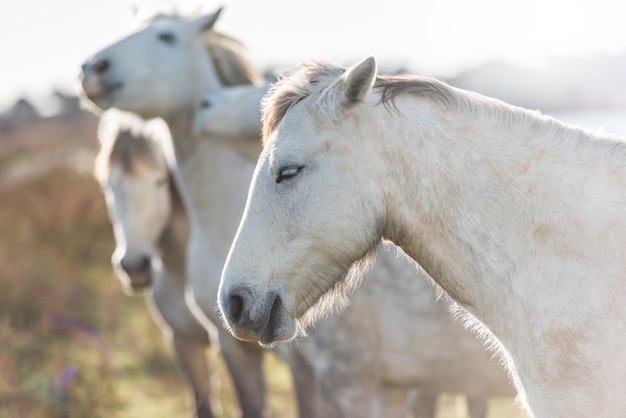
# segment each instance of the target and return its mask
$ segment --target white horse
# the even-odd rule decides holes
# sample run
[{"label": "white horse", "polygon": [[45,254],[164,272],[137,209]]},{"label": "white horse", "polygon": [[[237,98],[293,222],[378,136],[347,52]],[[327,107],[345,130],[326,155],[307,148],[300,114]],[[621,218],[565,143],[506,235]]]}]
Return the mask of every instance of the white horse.
[{"label": "white horse", "polygon": [[601,137],[541,115],[423,77],[376,77],[376,60],[368,58],[346,70],[329,65],[307,65],[275,86],[264,107],[264,150],[258,162],[244,215],[223,273],[219,297],[220,307],[233,332],[240,338],[268,343],[294,338],[300,319],[312,318],[313,305],[327,307],[341,299],[341,291],[356,284],[346,273],[372,253],[382,239],[392,241],[424,269],[450,296],[482,322],[484,335],[493,334],[511,368],[523,401],[537,417],[626,417],[626,303],[626,143],[611,137]]},{"label": "white horse", "polygon": [[[425,280],[415,280],[416,269],[388,248],[383,248],[375,268],[369,272],[363,286],[353,297],[350,305],[341,316],[327,318],[316,326],[308,337],[298,342],[298,349],[303,351],[313,366],[320,392],[320,416],[387,416],[403,416],[408,391],[415,389],[424,391],[412,407],[416,417],[433,417],[435,398],[426,394],[444,392],[468,394],[470,417],[485,417],[487,408],[485,396],[514,396],[515,392],[502,368],[472,334],[455,321],[448,311],[449,302],[435,303],[433,287]],[[212,133],[221,138],[238,138],[243,135],[258,136],[262,126],[260,121],[259,100],[266,86],[238,86],[225,88],[208,94],[195,115],[194,126],[199,133]],[[390,277],[394,278],[392,285],[387,282]],[[417,303],[406,303],[406,299]]]},{"label": "white horse", "polygon": [[[114,107],[137,114],[145,119],[160,117],[166,121],[172,137],[163,144],[173,176],[188,215],[191,229],[187,252],[187,300],[196,316],[208,329],[222,321],[215,305],[220,274],[228,251],[228,243],[232,241],[245,203],[247,188],[254,168],[242,154],[218,143],[193,134],[192,117],[207,92],[229,85],[263,83],[263,78],[244,60],[239,42],[211,30],[219,16],[219,12],[191,18],[178,15],[156,17],[139,30],[94,54],[83,64],[81,84],[84,96],[99,108],[106,109]],[[244,418],[262,416],[265,408],[265,384],[262,368],[263,349],[256,344],[244,343],[234,338],[221,325],[218,329],[221,349],[235,385]],[[288,352],[286,356],[293,374],[301,416],[312,416],[310,368],[297,352]],[[260,141],[242,141],[241,148],[245,154],[259,155]],[[237,189],[232,184],[246,185]]]},{"label": "white horse", "polygon": [[151,314],[170,343],[175,359],[183,378],[193,393],[193,417],[213,417],[209,389],[210,376],[206,355],[210,340],[207,332],[191,313],[185,302],[185,250],[189,234],[187,217],[177,192],[171,181],[164,154],[158,139],[159,135],[168,135],[167,128],[161,121],[156,120],[145,123],[133,115],[110,111],[103,115],[99,127],[100,150],[96,158],[95,173],[106,199],[109,216],[113,226],[117,246],[112,258],[113,266],[127,293],[149,290],[144,293]]}]

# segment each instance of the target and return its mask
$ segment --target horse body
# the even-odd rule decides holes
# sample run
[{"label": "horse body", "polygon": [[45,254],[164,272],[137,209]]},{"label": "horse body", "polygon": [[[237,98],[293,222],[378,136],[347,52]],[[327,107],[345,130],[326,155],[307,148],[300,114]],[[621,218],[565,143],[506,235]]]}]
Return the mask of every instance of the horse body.
[{"label": "horse body", "polygon": [[99,135],[102,145],[96,160],[96,174],[106,199],[109,215],[114,228],[117,247],[112,258],[113,266],[128,293],[145,290],[144,295],[153,318],[169,341],[179,370],[193,393],[194,402],[193,415],[200,417],[212,417],[209,387],[209,371],[205,353],[210,341],[207,331],[194,317],[185,302],[185,250],[189,234],[189,226],[186,214],[178,196],[169,181],[169,175],[160,144],[153,137],[167,134],[165,126],[157,126],[157,121],[144,123],[132,115],[109,110],[100,120]]},{"label": "horse body", "polygon": [[626,357],[622,349],[626,328],[624,299],[626,272],[626,146],[622,141],[598,137],[533,112],[514,107],[425,78],[377,77],[375,61],[370,58],[345,71],[334,66],[316,65],[305,67],[280,83],[266,101],[264,115],[265,146],[256,168],[244,215],[223,272],[219,304],[234,334],[244,339],[267,342],[292,338],[300,320],[311,320],[319,309],[337,302],[343,290],[357,284],[350,275],[384,238],[401,247],[459,304],[484,324],[475,323],[507,359],[522,399],[536,416],[624,416],[626,409],[623,393],[626,374]]}]

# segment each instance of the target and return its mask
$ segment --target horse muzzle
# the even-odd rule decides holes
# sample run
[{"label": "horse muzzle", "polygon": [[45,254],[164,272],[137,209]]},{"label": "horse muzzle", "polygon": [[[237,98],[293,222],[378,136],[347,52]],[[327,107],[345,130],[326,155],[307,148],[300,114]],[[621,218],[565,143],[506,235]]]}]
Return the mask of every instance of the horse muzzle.
[{"label": "horse muzzle", "polygon": [[152,280],[152,266],[150,258],[146,256],[141,258],[138,262],[132,263],[125,259],[121,260],[118,266],[114,266],[117,271],[121,270],[123,273],[120,277],[128,293],[135,294],[140,292],[150,287]]},{"label": "horse muzzle", "polygon": [[248,287],[239,287],[220,294],[220,308],[230,331],[235,337],[244,341],[257,342],[264,344],[271,344],[277,342],[287,341],[295,337],[297,329],[297,322],[289,314],[280,296],[272,292],[260,297]]}]

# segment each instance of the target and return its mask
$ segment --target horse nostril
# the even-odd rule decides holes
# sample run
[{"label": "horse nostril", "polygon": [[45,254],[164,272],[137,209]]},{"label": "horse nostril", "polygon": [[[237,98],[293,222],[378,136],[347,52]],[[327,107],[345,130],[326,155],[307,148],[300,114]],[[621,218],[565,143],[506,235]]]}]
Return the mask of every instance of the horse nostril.
[{"label": "horse nostril", "polygon": [[132,267],[129,265],[127,260],[123,258],[119,263],[123,270],[128,273],[128,272],[132,270]]},{"label": "horse nostril", "polygon": [[141,262],[139,266],[139,269],[143,270],[141,271],[149,270],[151,265],[151,261],[149,257],[145,256],[147,257],[142,258]]},{"label": "horse nostril", "polygon": [[92,69],[95,73],[100,74],[104,73],[105,72],[109,69],[110,65],[109,61],[105,59],[102,59],[92,64]]},{"label": "horse nostril", "polygon": [[244,305],[243,297],[239,295],[232,295],[229,300],[228,309],[228,313],[229,317],[234,323],[238,324],[241,322]]}]

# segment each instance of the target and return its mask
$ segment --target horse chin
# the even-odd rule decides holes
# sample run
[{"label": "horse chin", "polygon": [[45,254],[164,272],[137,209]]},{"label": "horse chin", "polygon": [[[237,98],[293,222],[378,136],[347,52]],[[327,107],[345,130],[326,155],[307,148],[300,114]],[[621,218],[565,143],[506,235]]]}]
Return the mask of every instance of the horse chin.
[{"label": "horse chin", "polygon": [[142,296],[146,290],[147,290],[151,287],[148,285],[139,286],[129,285],[123,285],[124,294],[128,296],[132,296],[133,297],[138,296]]},{"label": "horse chin", "polygon": [[124,290],[127,295],[132,296],[138,296],[143,294],[147,290],[151,288],[152,280],[151,275],[148,271],[147,273],[142,272],[140,273],[136,273],[129,276],[129,282],[124,284]]},{"label": "horse chin", "polygon": [[123,83],[119,82],[114,82],[116,83],[111,83],[104,86],[96,93],[91,93],[83,90],[82,94],[85,99],[85,101],[95,106],[101,110],[106,110],[111,108],[115,106],[116,98],[124,87]]}]

